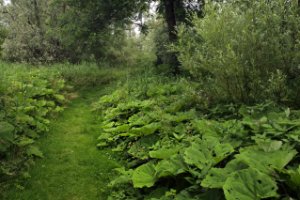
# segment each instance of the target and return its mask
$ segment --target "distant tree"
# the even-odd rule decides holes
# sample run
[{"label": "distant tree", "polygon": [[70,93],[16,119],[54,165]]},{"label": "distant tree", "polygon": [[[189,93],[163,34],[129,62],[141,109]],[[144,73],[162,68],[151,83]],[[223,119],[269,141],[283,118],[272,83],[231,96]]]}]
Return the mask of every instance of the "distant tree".
[{"label": "distant tree", "polygon": [[56,59],[55,55],[58,51],[57,52],[56,44],[48,37],[47,32],[47,25],[46,21],[48,17],[48,7],[49,1],[45,0],[12,0],[11,3],[5,6],[2,6],[2,15],[4,23],[7,28],[8,34],[6,39],[3,45],[3,57],[8,60],[21,62],[21,61],[37,63],[42,62],[50,62]]},{"label": "distant tree", "polygon": [[[189,20],[190,20],[193,15],[203,16],[204,14],[204,9],[205,1],[203,0],[161,0],[160,3],[160,13],[162,13],[166,22],[169,40],[170,43],[175,43],[177,40],[177,34],[176,27],[179,23],[183,23],[191,25]],[[178,58],[177,60],[177,55],[174,53],[169,53],[169,64],[171,65],[173,70],[172,70],[174,74],[178,74],[180,72]]]},{"label": "distant tree", "polygon": [[129,0],[125,1],[113,0],[108,1],[104,0],[54,0],[50,7],[54,10],[63,9],[63,12],[58,12],[58,16],[56,16],[59,20],[51,24],[52,28],[52,35],[59,36],[60,43],[64,46],[66,55],[73,62],[77,62],[83,59],[91,59],[100,60],[106,56],[108,47],[113,44],[112,40],[118,37],[124,37],[124,32],[132,22],[132,18],[137,11],[145,9],[147,5],[144,1],[133,1]]},{"label": "distant tree", "polygon": [[[104,0],[12,0],[10,5],[3,6],[4,19],[9,34],[3,45],[4,50],[3,54],[6,59],[13,61],[40,62],[49,62],[67,60],[75,63],[84,60],[94,59],[96,61],[114,57],[108,49],[112,49],[110,45],[116,45],[115,48],[120,49],[123,42],[117,44],[113,40],[120,41],[126,37],[125,30],[129,28],[133,22],[143,15],[140,14],[148,11],[152,2],[157,2],[159,5],[157,11],[165,19],[168,36],[168,40],[166,44],[174,43],[177,39],[176,26],[181,23],[189,24],[189,17],[196,13],[202,15],[202,9],[205,0],[109,0],[111,1]],[[167,53],[171,59],[168,64],[172,65],[174,74],[179,72],[177,57],[175,53]]]},{"label": "distant tree", "polygon": [[[115,37],[120,30],[124,30],[134,20],[136,16],[142,16],[137,14],[149,10],[151,2],[158,2],[159,6],[157,11],[163,16],[167,25],[168,39],[170,44],[177,41],[176,25],[180,23],[189,23],[189,17],[196,13],[199,15],[203,14],[202,9],[204,5],[204,0],[150,0],[122,0],[124,1],[114,0],[109,1],[103,0],[56,0],[56,6],[64,7],[66,11],[63,13],[59,27],[61,27],[60,32],[64,44],[69,48],[73,50],[74,58],[78,58],[84,52],[84,56],[93,55],[97,59],[101,59],[105,53],[105,46],[109,40],[108,38],[113,35]],[[171,52],[170,57],[172,57],[170,64],[172,65],[174,73],[178,73],[179,71],[177,58],[175,54]]]}]

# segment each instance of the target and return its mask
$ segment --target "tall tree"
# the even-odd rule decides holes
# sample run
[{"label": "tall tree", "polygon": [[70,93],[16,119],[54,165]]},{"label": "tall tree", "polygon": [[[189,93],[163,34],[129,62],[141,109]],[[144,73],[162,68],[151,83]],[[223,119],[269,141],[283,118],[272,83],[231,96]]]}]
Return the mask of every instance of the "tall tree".
[{"label": "tall tree", "polygon": [[59,18],[60,20],[56,25],[54,23],[55,35],[59,35],[60,41],[64,46],[68,55],[74,63],[82,59],[87,59],[92,57],[98,60],[102,60],[107,51],[107,47],[110,43],[112,39],[122,35],[128,24],[132,22],[132,18],[139,10],[146,9],[147,5],[147,1],[143,0],[134,1],[130,0],[123,1],[115,0],[106,1],[106,0],[56,0],[52,5],[54,10],[60,7],[64,7],[64,12],[60,14]]},{"label": "tall tree", "polygon": [[[74,55],[71,57],[78,58],[84,54],[84,57],[91,55],[97,59],[101,59],[106,51],[105,45],[108,45],[109,38],[113,35],[115,37],[120,30],[126,28],[134,19],[137,14],[149,10],[151,2],[157,2],[160,4],[158,11],[164,16],[167,26],[169,38],[169,42],[173,43],[177,41],[176,25],[180,23],[189,23],[188,17],[195,13],[201,13],[204,0],[122,0],[124,1],[114,0],[109,1],[103,0],[56,0],[56,5],[61,7],[63,4],[66,11],[61,15],[61,22],[58,26],[62,41],[66,48],[69,48]],[[178,74],[178,62],[175,54],[172,54],[172,65],[174,65],[174,72]]]},{"label": "tall tree", "polygon": [[47,33],[47,29],[48,7],[50,1],[44,0],[12,0],[11,3],[3,7],[3,19],[8,31],[8,35],[3,45],[4,50],[3,53],[4,58],[13,61],[22,61],[38,63],[43,62],[48,62],[52,61],[56,59],[54,54],[57,50],[52,42],[51,38],[48,37]]},{"label": "tall tree", "polygon": [[[203,9],[205,1],[203,0],[161,0],[160,3],[160,13],[163,14],[165,21],[167,25],[167,30],[169,38],[169,43],[176,43],[177,41],[177,35],[176,26],[181,23],[191,25],[190,22],[191,17],[195,14],[199,16],[203,16]],[[179,62],[177,58],[177,56],[175,52],[168,52],[169,56],[169,63],[167,64],[171,65],[173,74],[177,74],[180,73]]]},{"label": "tall tree", "polygon": [[[175,1],[173,0],[161,0],[163,1],[164,11],[165,18],[168,30],[169,40],[170,43],[174,43],[177,41],[177,37],[176,28],[177,22],[175,10]],[[170,63],[168,63],[172,66],[172,70],[173,74],[179,74],[180,70],[179,69],[179,62],[178,60],[175,52],[171,52],[170,55]]]},{"label": "tall tree", "polygon": [[190,20],[193,15],[203,16],[203,9],[205,4],[205,0],[161,0],[160,4],[164,8],[159,11],[164,14],[166,23],[167,23],[168,27],[169,37],[170,41],[176,41],[177,38],[176,29],[177,24],[182,23],[188,24],[191,25]]},{"label": "tall tree", "polygon": [[[89,59],[93,58],[99,60],[106,56],[108,48],[115,38],[124,37],[124,31],[132,22],[137,14],[149,10],[151,2],[159,2],[159,12],[163,15],[167,26],[168,37],[169,43],[175,43],[177,39],[176,26],[181,23],[190,23],[187,19],[194,13],[201,13],[201,9],[203,5],[203,0],[112,0],[108,1],[102,0],[12,0],[10,5],[6,7],[5,23],[9,25],[9,36],[4,44],[6,57],[15,61],[30,61],[47,62],[53,60],[61,60],[65,58],[73,62],[78,62],[84,59]],[[179,72],[176,54],[171,53],[171,63],[174,73]]]}]

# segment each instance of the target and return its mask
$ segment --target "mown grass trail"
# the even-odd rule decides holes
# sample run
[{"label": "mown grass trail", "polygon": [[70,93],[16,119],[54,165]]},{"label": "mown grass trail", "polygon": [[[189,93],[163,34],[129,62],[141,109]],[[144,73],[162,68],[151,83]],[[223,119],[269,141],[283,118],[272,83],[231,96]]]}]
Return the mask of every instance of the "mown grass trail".
[{"label": "mown grass trail", "polygon": [[99,134],[99,126],[96,122],[92,113],[90,103],[95,102],[104,90],[90,90],[92,91],[82,93],[79,98],[75,99],[61,115],[61,116],[54,120],[51,126],[50,132],[40,140],[39,145],[44,154],[44,158],[37,161],[30,171],[31,178],[28,179],[23,183],[24,189],[19,189],[12,187],[4,196],[4,200],[97,200],[106,199],[107,190],[106,190],[112,168],[116,167],[117,163],[111,159],[109,153],[105,151],[101,151],[96,148],[96,139]]}]

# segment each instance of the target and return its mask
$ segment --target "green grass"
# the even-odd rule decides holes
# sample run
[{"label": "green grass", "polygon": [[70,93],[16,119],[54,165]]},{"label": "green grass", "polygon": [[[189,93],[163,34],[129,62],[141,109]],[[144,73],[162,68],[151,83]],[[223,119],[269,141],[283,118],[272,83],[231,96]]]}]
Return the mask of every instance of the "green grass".
[{"label": "green grass", "polygon": [[72,102],[60,117],[53,121],[49,132],[40,140],[38,144],[43,152],[45,157],[36,161],[34,165],[29,172],[32,177],[21,182],[22,187],[11,186],[3,195],[3,199],[8,200],[96,200],[105,199],[109,191],[107,187],[112,171],[118,164],[112,158],[111,154],[107,151],[101,151],[96,148],[96,139],[99,134],[100,127],[90,109],[90,104],[95,101],[106,91],[103,89],[94,89],[81,93],[80,97]]}]

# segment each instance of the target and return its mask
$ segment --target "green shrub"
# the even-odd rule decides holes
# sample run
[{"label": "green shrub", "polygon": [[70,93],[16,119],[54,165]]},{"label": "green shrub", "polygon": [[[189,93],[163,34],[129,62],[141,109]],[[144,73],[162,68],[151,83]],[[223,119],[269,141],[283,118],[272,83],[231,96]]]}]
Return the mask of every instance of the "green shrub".
[{"label": "green shrub", "polygon": [[25,66],[0,63],[1,74],[0,75],[0,178],[2,182],[13,176],[18,175],[20,171],[25,170],[33,157],[43,157],[42,152],[34,145],[36,140],[42,134],[48,131],[50,121],[49,119],[58,113],[62,111],[66,102],[65,95],[65,82],[59,73],[36,69]]},{"label": "green shrub", "polygon": [[[176,49],[179,53],[179,58],[184,68],[196,79],[203,82],[207,92],[214,99],[218,101],[253,103],[264,101],[267,99],[275,100],[280,102],[289,100],[296,102],[295,96],[299,97],[299,89],[294,85],[299,82],[300,44],[300,17],[298,13],[298,6],[296,0],[288,1],[283,0],[275,1],[270,1],[258,0],[256,1],[233,1],[230,3],[213,3],[207,5],[205,18],[195,18],[193,22],[194,24],[194,29],[181,27],[179,30],[179,42]],[[277,80],[280,82],[275,81],[276,74],[282,76]],[[276,96],[279,91],[280,95]],[[277,91],[272,91],[276,88]]]}]

